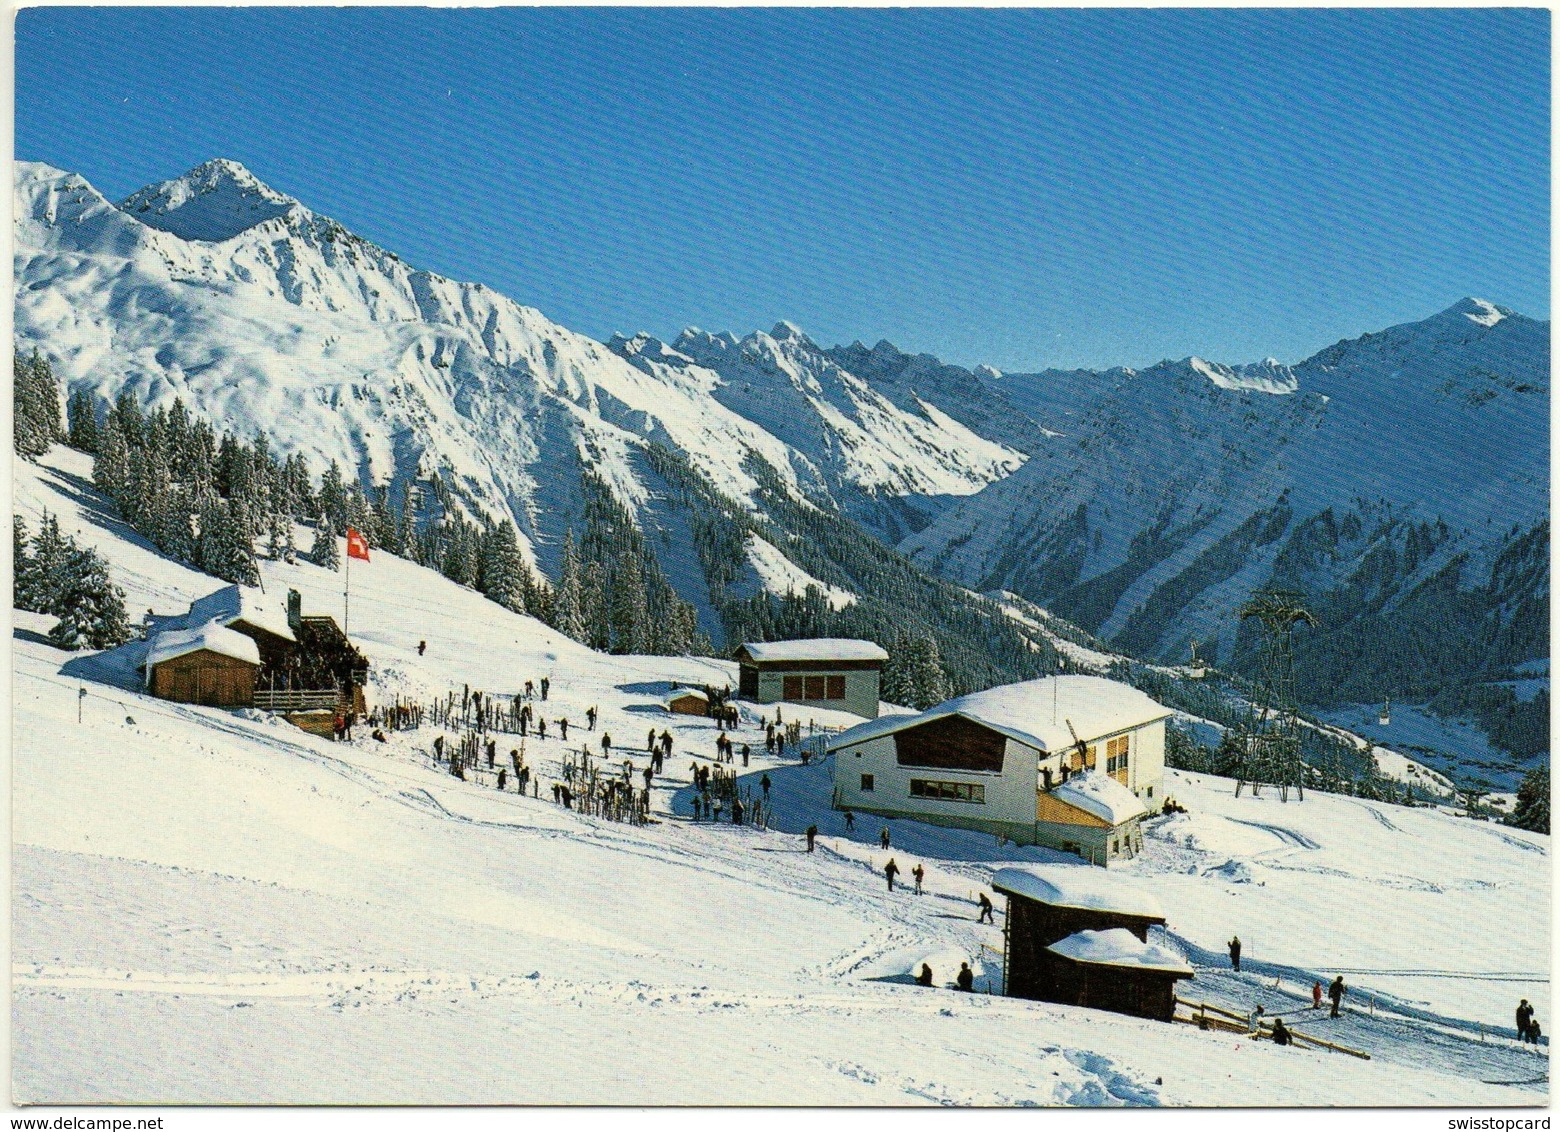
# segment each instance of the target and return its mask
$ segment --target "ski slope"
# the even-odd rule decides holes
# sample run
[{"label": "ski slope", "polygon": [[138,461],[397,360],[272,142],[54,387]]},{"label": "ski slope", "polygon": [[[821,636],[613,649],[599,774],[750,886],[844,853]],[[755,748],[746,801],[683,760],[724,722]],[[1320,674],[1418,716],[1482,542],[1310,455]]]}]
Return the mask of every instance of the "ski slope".
[{"label": "ski slope", "polygon": [[[1376,1014],[1335,1025],[1343,1042],[1370,1047],[1369,1062],[1121,1016],[946,989],[960,960],[971,960],[980,990],[1000,979],[1000,928],[975,924],[972,897],[1004,863],[1062,858],[968,834],[894,821],[892,851],[877,849],[877,823],[863,819],[850,837],[828,805],[830,766],[767,759],[751,713],[736,738],[755,746],[748,781],[770,774],[776,814],[769,830],[688,821],[689,762],[714,754],[713,725],[654,707],[669,682],[735,682],[727,661],[598,655],[427,570],[378,552],[352,569],[351,635],[373,660],[374,695],[432,696],[468,685],[507,695],[545,674],[553,680],[546,716],[568,716],[574,743],[606,732],[639,769],[648,728],[671,730],[675,750],[655,788],[657,823],[640,829],[583,817],[550,802],[565,745],[555,737],[525,745],[543,786],[535,800],[447,776],[427,760],[431,729],[333,744],[257,715],[152,700],[137,690],[134,645],[99,656],[59,653],[42,641],[48,619],[17,613],[13,641],[13,1091],[18,1101],[967,1105],[1543,1104],[1547,1061],[1477,1029],[1528,996],[1546,1024],[1548,839],[1435,814],[1315,797],[1302,805],[1229,798],[1226,781],[1179,775],[1168,787],[1193,813],[1152,825],[1147,852],[1128,869],[1170,908],[1170,944],[1187,952],[1198,972],[1187,993],[1243,1009],[1273,978],[1260,971],[1232,977],[1218,950],[1238,930],[1254,963],[1347,966],[1379,1000]],[[172,613],[219,583],[166,560],[118,524],[89,486],[87,459],[58,449],[40,466],[16,464],[16,507],[34,529],[42,508],[107,556],[132,612]],[[1535,981],[1435,993],[1419,1017],[1382,1008],[1422,987],[1395,969],[1533,971]],[[307,565],[263,564],[267,591],[297,587],[307,610],[341,614],[341,576]],[[926,895],[886,892],[880,866],[926,863]],[[909,971],[932,962],[938,988],[910,986]],[[823,829],[818,852],[807,855],[798,834],[811,821]],[[601,709],[597,733],[580,735],[588,706]]]}]

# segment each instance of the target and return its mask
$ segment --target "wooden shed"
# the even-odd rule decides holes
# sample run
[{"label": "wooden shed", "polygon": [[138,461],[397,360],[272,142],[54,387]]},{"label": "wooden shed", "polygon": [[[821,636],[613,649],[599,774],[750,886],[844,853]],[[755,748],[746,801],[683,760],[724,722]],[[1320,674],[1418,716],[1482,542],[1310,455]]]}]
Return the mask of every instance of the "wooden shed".
[{"label": "wooden shed", "polygon": [[667,711],[676,714],[699,716],[708,716],[709,698],[701,689],[681,688],[669,692],[663,699],[663,704]]},{"label": "wooden shed", "polygon": [[1045,949],[1054,960],[1055,994],[1054,1001],[1166,1021],[1173,1021],[1177,980],[1195,977],[1192,969],[1183,957],[1164,946],[1142,941],[1126,928],[1084,930],[1068,936]]},{"label": "wooden shed", "polygon": [[800,640],[743,643],[733,653],[739,664],[739,696],[758,703],[786,702],[852,712],[869,720],[878,717],[881,668],[888,658],[886,652],[874,642],[850,639],[822,638]]},{"label": "wooden shed", "polygon": [[249,637],[212,621],[195,628],[164,631],[152,639],[144,666],[148,688],[154,696],[175,701],[227,707],[253,705],[255,677],[261,666],[260,652],[255,642]]},{"label": "wooden shed", "polygon": [[1122,929],[1146,945],[1149,926],[1167,922],[1160,904],[1153,896],[1103,870],[1082,866],[1046,866],[1003,867],[995,876],[992,888],[1008,898],[1004,958],[1004,992],[1010,996],[1062,1002],[1072,1001],[1074,977],[1070,972],[1068,958],[1049,950],[1051,946],[1079,932],[1098,932]]}]

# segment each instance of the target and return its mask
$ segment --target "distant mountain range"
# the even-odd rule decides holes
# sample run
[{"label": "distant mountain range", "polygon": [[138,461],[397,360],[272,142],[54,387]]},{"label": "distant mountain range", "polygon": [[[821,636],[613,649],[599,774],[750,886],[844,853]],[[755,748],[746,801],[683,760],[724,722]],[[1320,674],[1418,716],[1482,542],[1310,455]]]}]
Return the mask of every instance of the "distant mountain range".
[{"label": "distant mountain range", "polygon": [[[1123,650],[1148,659],[1184,661],[1193,641],[1222,665],[1249,666],[1250,643],[1235,613],[1252,589],[1277,583],[1306,590],[1324,623],[1301,638],[1301,686],[1311,701],[1433,695],[1548,656],[1549,324],[1468,298],[1428,319],[1337,343],[1299,364],[1226,365],[1190,358],[1145,368],[1015,374],[953,366],[882,343],[823,348],[790,323],[742,336],[689,329],[668,344],[644,334],[599,344],[487,288],[423,272],[259,181],[238,163],[218,159],[113,205],[80,176],[35,163],[17,164],[16,341],[47,354],[70,387],[110,399],[126,388],[150,407],[179,399],[222,426],[265,431],[277,446],[397,488],[438,474],[470,507],[513,517],[531,561],[554,574],[564,530],[581,522],[589,468],[650,537],[667,575],[719,641],[722,601],[816,581],[842,617],[878,577],[793,516],[838,515],[926,571],[976,592],[1008,591],[1043,605]],[[694,542],[710,502],[771,524],[714,577]],[[668,452],[698,481],[699,493],[665,480]]]}]

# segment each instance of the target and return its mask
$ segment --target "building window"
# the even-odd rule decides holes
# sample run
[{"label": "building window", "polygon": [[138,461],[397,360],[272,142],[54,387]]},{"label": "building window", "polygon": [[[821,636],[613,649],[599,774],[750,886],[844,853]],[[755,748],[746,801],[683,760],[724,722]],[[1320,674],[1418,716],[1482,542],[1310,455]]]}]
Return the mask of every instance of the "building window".
[{"label": "building window", "polygon": [[862,774],[860,781],[861,782],[860,789],[863,792],[874,792],[875,787],[874,774]]},{"label": "building window", "polygon": [[826,677],[827,687],[825,698],[831,700],[843,700],[846,696],[846,678],[842,675],[833,675]]},{"label": "building window", "polygon": [[1129,736],[1124,735],[1116,739],[1110,740],[1107,745],[1107,772],[1111,774],[1127,771],[1129,764]]},{"label": "building window", "polygon": [[825,698],[826,686],[826,679],[822,676],[806,676],[805,681],[805,700],[821,700]]},{"label": "building window", "polygon": [[804,678],[800,676],[784,676],[783,681],[783,699],[790,701],[799,701],[805,698],[805,685]]},{"label": "building window", "polygon": [[910,793],[912,797],[980,804],[984,804],[984,785],[981,784],[910,779]]}]

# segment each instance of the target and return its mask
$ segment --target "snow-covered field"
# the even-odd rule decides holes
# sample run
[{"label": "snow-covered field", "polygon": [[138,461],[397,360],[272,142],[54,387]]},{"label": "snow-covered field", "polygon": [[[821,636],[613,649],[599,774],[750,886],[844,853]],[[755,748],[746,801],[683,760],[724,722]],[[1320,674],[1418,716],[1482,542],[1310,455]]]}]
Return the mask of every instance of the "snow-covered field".
[{"label": "snow-covered field", "polygon": [[[526,745],[544,783],[536,800],[453,779],[428,763],[431,729],[339,744],[239,713],[152,700],[136,690],[122,658],[60,653],[41,641],[47,620],[18,613],[14,634],[13,901],[13,1093],[19,1102],[83,1101],[902,1105],[1078,1105],[1545,1104],[1548,1059],[1495,1032],[1526,996],[1549,1023],[1549,838],[1445,815],[1313,794],[1303,803],[1233,796],[1229,781],[1174,772],[1166,788],[1192,812],[1150,824],[1146,852],[1123,871],[1157,892],[1170,914],[1167,943],[1187,953],[1198,973],[1184,994],[1237,1009],[1285,1007],[1298,1029],[1371,1051],[1370,1062],[1115,1015],[944,989],[963,958],[979,971],[978,990],[1000,980],[1000,927],[975,924],[972,897],[1003,863],[1066,859],[971,834],[894,821],[889,853],[867,819],[849,837],[828,805],[831,766],[767,759],[751,716],[736,738],[755,747],[748,781],[770,774],[776,811],[768,831],[688,820],[689,761],[714,754],[713,725],[653,707],[669,681],[735,683],[734,666],[723,661],[598,655],[425,570],[379,552],[353,569],[352,636],[373,660],[377,694],[426,696],[466,685],[504,694],[550,674],[549,718],[566,715],[577,730],[593,704],[616,749],[642,767],[645,731],[671,729],[676,745],[655,793],[657,823],[640,829],[580,816],[549,800],[564,745],[555,737]],[[172,613],[219,583],[163,559],[102,510],[85,459],[56,449],[43,467],[16,465],[16,508],[34,527],[41,508],[107,555],[132,612]],[[306,610],[341,613],[341,574],[265,563],[267,590],[300,589]],[[1343,1020],[1312,1019],[1291,997],[1340,971],[1353,988]],[[926,895],[886,892],[879,870],[887,858],[927,865]],[[1230,973],[1222,945],[1236,931],[1246,944],[1247,970]],[[923,960],[933,963],[939,989],[921,990],[907,976]],[[798,833],[815,821],[824,835],[808,855]]]}]

